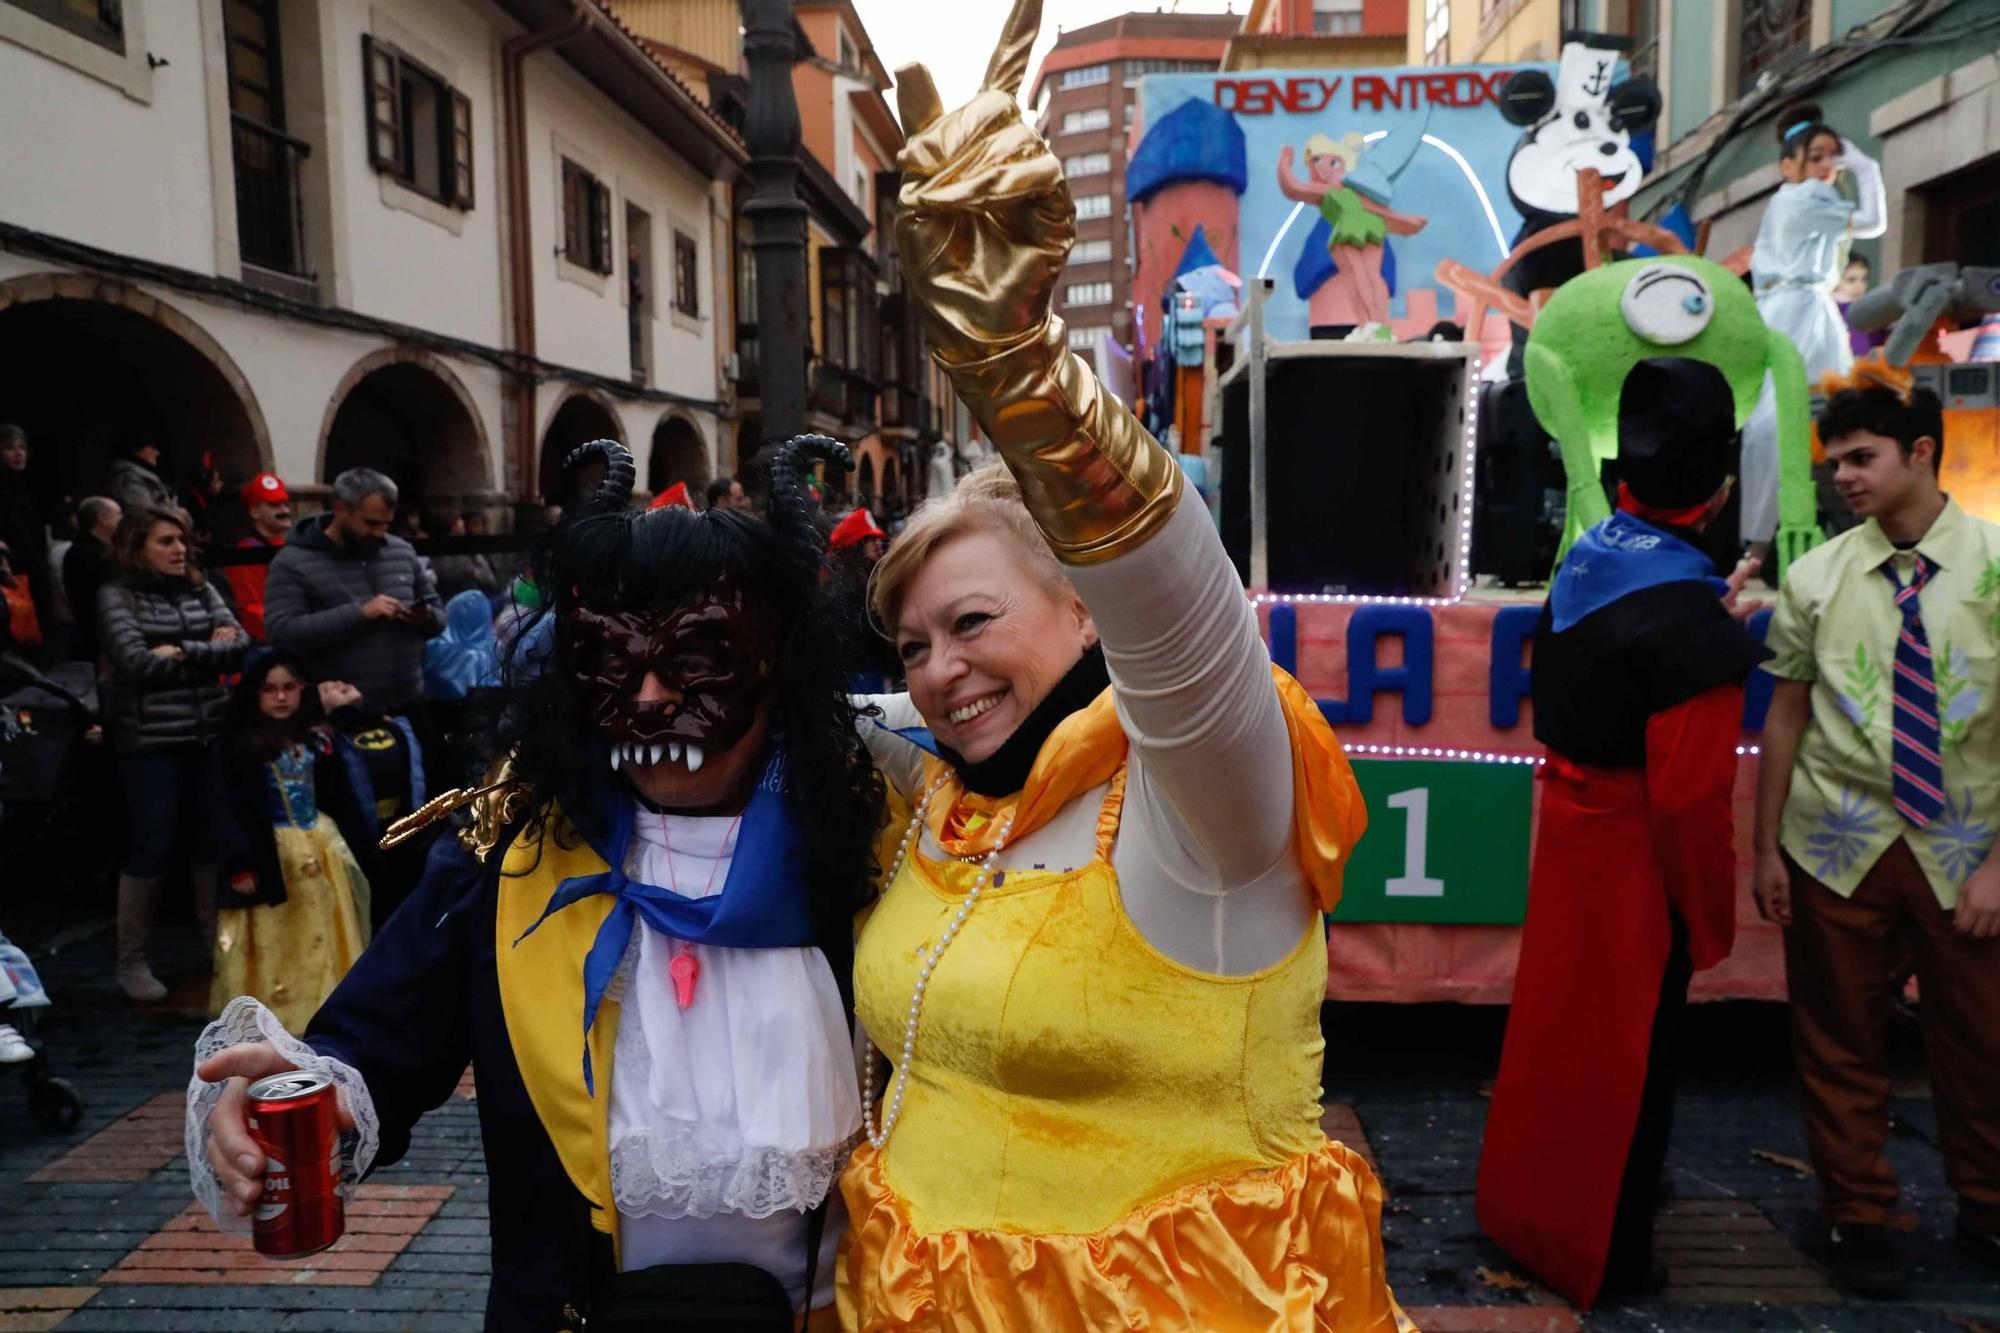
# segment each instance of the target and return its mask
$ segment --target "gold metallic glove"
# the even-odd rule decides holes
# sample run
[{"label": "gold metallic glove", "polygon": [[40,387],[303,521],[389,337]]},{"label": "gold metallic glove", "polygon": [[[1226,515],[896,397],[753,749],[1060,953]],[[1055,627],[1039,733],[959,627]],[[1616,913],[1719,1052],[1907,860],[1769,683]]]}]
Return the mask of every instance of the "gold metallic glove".
[{"label": "gold metallic glove", "polygon": [[1074,210],[1058,160],[1022,117],[1016,97],[1040,23],[1042,0],[1016,0],[977,97],[944,115],[932,78],[921,64],[906,65],[897,75],[899,109],[909,138],[899,160],[904,175],[895,227],[904,275],[938,362],[1022,486],[1027,505],[1058,558],[1073,565],[1101,562],[1142,544],[1172,514],[1184,481],[1176,463],[1067,347],[1065,327],[1049,308],[1075,234]]}]

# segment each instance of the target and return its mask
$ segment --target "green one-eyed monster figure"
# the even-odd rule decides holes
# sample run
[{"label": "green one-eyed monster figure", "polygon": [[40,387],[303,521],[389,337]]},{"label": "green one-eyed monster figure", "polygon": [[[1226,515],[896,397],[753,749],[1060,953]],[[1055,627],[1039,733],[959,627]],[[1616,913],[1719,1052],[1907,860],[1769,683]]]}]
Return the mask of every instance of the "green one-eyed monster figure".
[{"label": "green one-eyed monster figure", "polygon": [[1568,516],[1561,550],[1612,513],[1600,479],[1601,463],[1617,458],[1619,403],[1627,376],[1640,362],[1659,357],[1687,358],[1712,363],[1731,385],[1739,429],[1755,407],[1767,370],[1775,381],[1779,422],[1779,525],[1776,536],[1776,574],[1821,540],[1810,470],[1809,411],[1804,370],[1798,351],[1784,335],[1767,328],[1745,283],[1720,265],[1694,256],[1674,255],[1608,264],[1575,277],[1558,288],[1536,318],[1526,349],[1525,372],[1530,402],[1540,422],[1560,445],[1568,486]]}]

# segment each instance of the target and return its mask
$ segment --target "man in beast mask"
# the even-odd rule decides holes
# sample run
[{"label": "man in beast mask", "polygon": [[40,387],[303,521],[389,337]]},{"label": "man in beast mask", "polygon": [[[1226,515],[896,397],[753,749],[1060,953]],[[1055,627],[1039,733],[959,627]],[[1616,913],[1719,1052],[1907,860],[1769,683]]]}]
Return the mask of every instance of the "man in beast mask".
[{"label": "man in beast mask", "polygon": [[631,455],[608,441],[584,446],[608,465],[588,512],[555,539],[535,574],[552,598],[552,656],[513,678],[503,740],[509,758],[481,790],[438,797],[406,826],[470,805],[471,827],[439,842],[420,886],[297,1040],[251,999],[236,999],[201,1039],[187,1125],[196,1192],[222,1225],[237,1229],[260,1192],[259,1155],[243,1129],[243,1081],[296,1066],[328,1073],[338,1086],[350,1181],[403,1155],[417,1118],[449,1097],[467,1063],[474,1065],[491,1185],[490,1329],[681,1327],[725,1309],[742,1329],[832,1326],[832,1253],[842,1221],[825,1204],[861,1123],[848,1020],[852,914],[866,893],[882,798],[827,642],[839,638],[817,578],[823,548],[801,480],[808,454],[846,465],[846,450],[823,437],[800,437],[778,453],[767,517],[727,509],[629,511]]}]

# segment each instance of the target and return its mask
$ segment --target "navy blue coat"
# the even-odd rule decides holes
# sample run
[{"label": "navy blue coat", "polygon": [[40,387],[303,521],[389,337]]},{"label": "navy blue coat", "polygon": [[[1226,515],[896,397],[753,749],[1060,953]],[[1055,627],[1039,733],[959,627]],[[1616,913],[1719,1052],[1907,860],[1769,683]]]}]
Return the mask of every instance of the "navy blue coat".
[{"label": "navy blue coat", "polygon": [[356,1069],[366,1082],[381,1124],[377,1169],[404,1156],[418,1118],[452,1096],[468,1063],[476,1069],[480,1125],[488,1163],[492,1275],[485,1327],[505,1333],[537,1333],[580,1326],[570,1311],[587,1311],[590,1292],[611,1270],[610,1240],[592,1228],[588,1203],[571,1182],[528,1097],[509,1039],[498,989],[495,953],[499,853],[484,866],[448,833],[433,846],[423,878],[314,1017],[304,1038],[311,1047]]}]

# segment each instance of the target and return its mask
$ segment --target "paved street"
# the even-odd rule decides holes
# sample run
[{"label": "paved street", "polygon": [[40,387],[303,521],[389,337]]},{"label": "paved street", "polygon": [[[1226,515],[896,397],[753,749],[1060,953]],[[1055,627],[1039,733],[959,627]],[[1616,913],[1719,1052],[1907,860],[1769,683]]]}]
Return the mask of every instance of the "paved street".
[{"label": "paved street", "polygon": [[[1906,1246],[1919,1275],[1911,1300],[1890,1306],[1843,1302],[1813,1260],[1813,1184],[1797,1161],[1804,1150],[1783,1062],[1783,1014],[1771,1005],[1698,1010],[1692,1071],[1680,1105],[1661,1243],[1674,1280],[1658,1301],[1582,1318],[1531,1283],[1476,1231],[1471,1199],[1476,1153],[1500,1026],[1495,1010],[1343,1006],[1329,1011],[1328,1129],[1374,1157],[1391,1196],[1383,1231],[1394,1287],[1426,1333],[1527,1333],[1788,1330],[1852,1333],[1978,1333],[2000,1329],[2000,1284],[1966,1264],[1950,1246],[1951,1209],[1915,1050],[1904,1051],[1893,1156],[1906,1184]],[[301,1333],[478,1329],[486,1282],[485,1183],[472,1083],[423,1123],[409,1158],[376,1176],[351,1206],[349,1233],[334,1250],[298,1265],[268,1263],[192,1214],[180,1141],[180,1108],[192,1043],[204,1020],[190,928],[175,922],[165,970],[182,978],[174,1006],[134,1013],[110,986],[109,922],[70,929],[59,948],[36,953],[58,1002],[43,1028],[55,1071],[75,1081],[89,1104],[81,1125],[51,1135],[32,1125],[18,1079],[0,1081],[0,1330],[283,1330]]]}]

